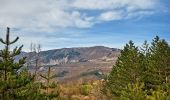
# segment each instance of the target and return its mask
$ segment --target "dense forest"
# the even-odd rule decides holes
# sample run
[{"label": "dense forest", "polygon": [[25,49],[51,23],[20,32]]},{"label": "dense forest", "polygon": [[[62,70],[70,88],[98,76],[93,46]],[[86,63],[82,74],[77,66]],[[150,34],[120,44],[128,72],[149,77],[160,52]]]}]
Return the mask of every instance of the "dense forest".
[{"label": "dense forest", "polygon": [[[116,63],[109,74],[105,75],[103,80],[99,81],[84,83],[72,83],[65,85],[60,84],[54,80],[53,82],[54,75],[51,74],[51,68],[49,67],[46,75],[39,74],[35,73],[30,73],[25,66],[27,66],[27,58],[25,57],[21,58],[19,61],[15,62],[15,56],[20,55],[23,45],[19,47],[12,49],[9,47],[18,41],[19,37],[13,40],[14,41],[10,40],[10,30],[11,29],[7,28],[6,39],[0,39],[1,44],[5,45],[5,48],[0,51],[0,99],[3,100],[82,100],[81,96],[84,95],[83,100],[170,100],[170,47],[169,43],[165,40],[161,39],[157,36],[153,39],[151,43],[147,43],[146,40],[141,47],[135,46],[132,40],[128,42],[121,51],[121,55],[118,58]],[[36,80],[37,76],[41,77],[46,80],[44,84]]]}]

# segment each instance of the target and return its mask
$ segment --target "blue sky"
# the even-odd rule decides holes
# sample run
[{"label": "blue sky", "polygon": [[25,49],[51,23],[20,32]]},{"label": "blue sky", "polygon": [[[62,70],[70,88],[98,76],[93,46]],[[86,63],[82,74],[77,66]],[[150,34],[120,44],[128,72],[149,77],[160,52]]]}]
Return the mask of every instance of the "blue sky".
[{"label": "blue sky", "polygon": [[[24,50],[29,52],[29,47],[31,43],[42,44],[42,50],[62,48],[69,47],[84,47],[100,45],[105,46],[117,48],[121,48],[130,40],[134,40],[135,44],[140,46],[144,40],[150,41],[157,35],[165,39],[170,43],[170,1],[168,0],[0,0],[0,37],[4,37],[6,28],[7,26],[11,27],[11,31],[12,38],[19,36],[20,38],[19,42],[16,45],[24,44]],[[0,48],[3,48],[2,44],[0,44]]]}]

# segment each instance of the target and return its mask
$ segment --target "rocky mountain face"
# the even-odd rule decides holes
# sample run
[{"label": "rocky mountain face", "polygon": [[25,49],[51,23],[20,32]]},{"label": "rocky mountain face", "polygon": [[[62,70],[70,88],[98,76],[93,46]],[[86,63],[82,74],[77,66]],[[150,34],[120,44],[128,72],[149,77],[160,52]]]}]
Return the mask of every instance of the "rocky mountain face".
[{"label": "rocky mountain face", "polygon": [[[96,80],[100,79],[111,70],[117,59],[120,54],[120,50],[115,48],[111,48],[102,46],[96,46],[92,47],[70,48],[56,49],[45,51],[40,52],[39,56],[40,60],[40,64],[38,70],[38,72],[44,74],[47,72],[48,68],[48,66],[52,66],[51,71],[52,69],[52,74],[57,76],[56,79],[57,80],[60,82],[65,82],[77,80],[81,79],[86,80]],[[35,70],[35,63],[36,53],[34,52],[29,53],[23,52],[22,53],[19,57],[15,58],[18,59],[22,56],[27,56],[27,63],[30,62],[31,62],[29,69],[30,72],[34,72]]]},{"label": "rocky mountain face", "polygon": [[[115,48],[110,48],[102,46],[96,46],[94,47],[89,47],[73,48],[69,48],[57,49],[45,51],[40,52],[40,56],[41,64],[46,65],[56,65],[67,64],[83,62],[90,62],[105,61],[103,62],[114,60],[116,59],[120,52],[120,50]],[[35,58],[34,53],[25,53],[23,54],[30,58],[29,54],[30,56],[31,54],[31,59],[33,62],[34,56]]]}]

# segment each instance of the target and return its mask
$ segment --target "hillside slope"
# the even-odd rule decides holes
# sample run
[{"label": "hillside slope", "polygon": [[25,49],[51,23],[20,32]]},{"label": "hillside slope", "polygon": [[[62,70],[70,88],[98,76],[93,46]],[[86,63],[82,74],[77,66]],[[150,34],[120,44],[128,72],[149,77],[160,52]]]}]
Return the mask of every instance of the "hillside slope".
[{"label": "hillside slope", "polygon": [[57,49],[53,50],[43,51],[40,53],[40,57],[43,65],[45,64],[46,65],[56,65],[72,63],[83,62],[93,61],[100,60],[105,60],[105,61],[114,59],[115,58],[119,55],[120,50],[115,48],[110,48],[102,46],[97,46],[93,47],[89,47],[75,48],[69,48]]}]

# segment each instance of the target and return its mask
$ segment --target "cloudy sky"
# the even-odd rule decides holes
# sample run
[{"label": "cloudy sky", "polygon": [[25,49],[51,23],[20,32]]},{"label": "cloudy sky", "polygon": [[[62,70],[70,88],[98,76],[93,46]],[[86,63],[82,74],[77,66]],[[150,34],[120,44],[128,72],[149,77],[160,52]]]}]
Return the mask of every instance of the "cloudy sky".
[{"label": "cloudy sky", "polygon": [[[141,45],[144,40],[152,41],[153,37],[157,35],[165,39],[170,42],[170,0],[0,0],[0,37],[4,37],[7,25],[11,28],[11,32],[12,38],[19,36],[20,38],[19,42],[16,45],[24,44],[24,50],[28,50],[31,43],[38,43],[42,45],[42,49],[44,50],[60,48],[71,47],[83,47],[99,45],[118,48],[123,48],[124,44],[128,42],[129,40],[133,40],[137,45]],[[0,43],[0,48],[4,47]]]}]

